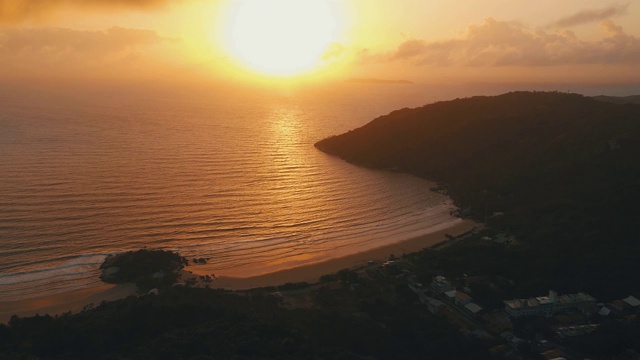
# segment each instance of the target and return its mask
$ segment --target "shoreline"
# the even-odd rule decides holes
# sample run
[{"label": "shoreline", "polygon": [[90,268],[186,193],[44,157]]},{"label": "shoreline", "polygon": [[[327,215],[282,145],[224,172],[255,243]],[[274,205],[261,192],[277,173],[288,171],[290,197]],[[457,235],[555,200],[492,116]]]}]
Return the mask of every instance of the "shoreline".
[{"label": "shoreline", "polygon": [[[282,285],[286,283],[302,282],[315,283],[324,275],[331,274],[343,269],[362,266],[367,264],[369,260],[379,261],[385,260],[391,255],[399,256],[439,245],[440,247],[447,243],[446,234],[457,236],[470,231],[481,224],[462,218],[461,221],[449,227],[424,235],[403,240],[390,244],[356,253],[330,259],[316,263],[294,267],[266,274],[243,278],[221,276],[209,283],[198,283],[202,287],[207,286],[231,290],[244,290],[261,287]],[[12,316],[27,317],[47,314],[54,316],[69,312],[76,313],[81,311],[88,306],[97,306],[103,301],[113,301],[130,296],[138,290],[135,284],[120,284],[116,285],[104,283],[99,286],[30,299],[6,302],[0,302],[0,323],[7,323]],[[191,273],[193,277],[207,274],[203,267],[199,273],[199,266],[190,266],[182,272]]]},{"label": "shoreline", "polygon": [[[385,260],[392,254],[398,257],[405,253],[411,253],[446,243],[447,239],[445,235],[459,236],[481,225],[468,219],[461,219],[461,221],[447,228],[423,235],[407,239],[394,243],[356,253],[330,259],[316,263],[294,267],[266,274],[243,278],[237,277],[219,276],[208,285],[213,288],[221,288],[231,290],[244,290],[261,287],[282,285],[286,283],[304,282],[315,283],[324,275],[331,274],[343,269],[366,265],[369,260],[379,261]],[[198,273],[198,266],[190,266],[187,270],[196,275],[208,275],[204,268]]]},{"label": "shoreline", "polygon": [[85,307],[92,306],[97,306],[104,301],[113,301],[130,296],[136,292],[137,288],[135,284],[116,284],[118,285],[104,283],[96,287],[87,288],[30,299],[12,301],[0,302],[0,324],[7,323],[14,314],[20,317],[31,317],[37,314],[42,315],[48,314],[52,316],[59,315],[69,312],[76,313],[82,311]]}]

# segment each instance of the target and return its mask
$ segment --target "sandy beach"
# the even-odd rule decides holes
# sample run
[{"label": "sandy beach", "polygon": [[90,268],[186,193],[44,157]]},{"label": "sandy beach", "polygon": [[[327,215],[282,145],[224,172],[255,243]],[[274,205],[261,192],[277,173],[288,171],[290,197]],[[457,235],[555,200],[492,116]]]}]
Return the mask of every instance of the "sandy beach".
[{"label": "sandy beach", "polygon": [[[478,224],[469,220],[462,220],[453,226],[432,233],[402,241],[392,244],[321,262],[283,270],[258,276],[243,278],[219,277],[208,285],[214,288],[222,288],[234,290],[240,290],[258,287],[281,285],[290,282],[306,282],[313,283],[318,281],[322,275],[334,273],[342,269],[357,267],[365,264],[370,260],[383,261],[391,255],[400,256],[405,253],[415,252],[441,243],[447,240],[445,234],[456,236],[472,230]],[[122,284],[118,285],[104,284],[96,287],[69,292],[23,301],[0,302],[0,323],[6,323],[13,314],[23,317],[48,314],[53,316],[67,312],[78,312],[91,304],[97,305],[104,301],[111,301],[126,297],[134,293],[138,289],[132,284]],[[205,269],[197,266],[192,266],[186,269],[197,275],[206,275]]]},{"label": "sandy beach", "polygon": [[137,289],[134,284],[121,284],[117,285],[109,284],[104,284],[99,286],[70,292],[66,292],[38,298],[18,301],[0,302],[0,323],[7,323],[12,315],[16,315],[22,317],[29,317],[38,314],[43,315],[48,314],[53,316],[65,313],[70,311],[73,313],[78,312],[91,304],[98,305],[103,301],[112,301],[126,297],[134,293]]},{"label": "sandy beach", "polygon": [[[337,258],[317,263],[301,266],[253,277],[239,278],[220,276],[209,285],[214,288],[222,288],[234,290],[241,290],[259,287],[280,285],[289,282],[306,282],[313,283],[318,281],[322,275],[334,273],[342,269],[360,266],[365,264],[370,260],[385,260],[391,255],[400,256],[404,253],[409,253],[419,251],[425,248],[433,246],[447,240],[445,234],[456,236],[472,230],[478,224],[470,220],[462,220],[453,226],[431,233],[384,246]],[[196,274],[204,275],[208,274],[202,267],[192,266],[187,269]]]}]

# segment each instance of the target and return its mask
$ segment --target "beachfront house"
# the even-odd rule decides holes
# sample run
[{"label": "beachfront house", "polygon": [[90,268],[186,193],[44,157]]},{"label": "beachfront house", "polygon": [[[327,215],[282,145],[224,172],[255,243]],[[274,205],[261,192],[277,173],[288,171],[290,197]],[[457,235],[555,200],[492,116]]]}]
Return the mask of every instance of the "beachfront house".
[{"label": "beachfront house", "polygon": [[470,302],[465,305],[464,304],[464,309],[470,313],[472,315],[476,315],[483,310],[483,308],[477,304],[472,302]]},{"label": "beachfront house", "polygon": [[444,293],[448,291],[454,290],[454,288],[448,280],[443,276],[436,276],[433,280],[429,286],[434,295],[435,294],[440,294]]},{"label": "beachfront house", "polygon": [[508,315],[514,318],[522,316],[550,316],[556,313],[564,311],[568,312],[577,311],[588,311],[593,310],[596,302],[595,298],[585,293],[570,294],[559,296],[555,291],[551,290],[548,296],[544,296],[526,299],[516,299],[504,301],[505,309]]},{"label": "beachfront house", "polygon": [[472,299],[470,296],[463,292],[458,291],[455,295],[454,301],[456,305],[460,306],[464,306],[470,303]]}]

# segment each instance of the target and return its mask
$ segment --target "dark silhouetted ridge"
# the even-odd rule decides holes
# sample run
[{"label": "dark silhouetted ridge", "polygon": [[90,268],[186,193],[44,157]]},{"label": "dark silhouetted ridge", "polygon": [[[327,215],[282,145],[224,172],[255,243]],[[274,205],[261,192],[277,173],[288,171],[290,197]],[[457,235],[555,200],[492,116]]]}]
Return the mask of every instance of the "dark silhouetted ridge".
[{"label": "dark silhouetted ridge", "polygon": [[614,103],[621,104],[640,104],[640,95],[636,95],[621,97],[599,95],[601,96],[595,96],[594,99],[601,101]]},{"label": "dark silhouetted ridge", "polygon": [[[640,202],[640,105],[605,102],[575,94],[548,92],[515,92],[493,97],[475,97],[435,103],[414,109],[402,109],[380,117],[360,128],[317,142],[316,148],[362,166],[406,172],[438,181],[461,209],[462,213],[514,234],[552,261],[545,266],[568,266],[573,273],[567,283],[590,276],[593,282],[611,281],[610,285],[632,279],[629,274],[640,270],[636,257],[640,253],[636,228]],[[505,216],[492,217],[497,211]]]}]

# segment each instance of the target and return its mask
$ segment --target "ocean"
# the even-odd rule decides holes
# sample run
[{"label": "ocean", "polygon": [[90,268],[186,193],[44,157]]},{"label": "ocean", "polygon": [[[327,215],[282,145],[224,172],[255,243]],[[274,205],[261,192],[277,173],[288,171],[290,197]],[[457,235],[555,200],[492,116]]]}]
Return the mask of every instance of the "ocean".
[{"label": "ocean", "polygon": [[[297,87],[270,89],[228,87],[178,89],[116,88],[85,89],[27,86],[1,91],[0,105],[0,302],[20,300],[100,285],[98,266],[108,254],[142,248],[158,248],[178,251],[187,258],[207,258],[216,275],[244,277],[266,273],[369,249],[443,229],[458,221],[449,214],[454,208],[450,199],[428,190],[436,184],[409,175],[361,168],[322,153],[312,146],[317,140],[356,128],[395,109],[420,105],[453,97],[454,91],[412,84],[357,84],[341,83],[326,87]],[[456,90],[455,95],[469,95],[478,89]],[[484,93],[501,93],[497,88]]]}]

